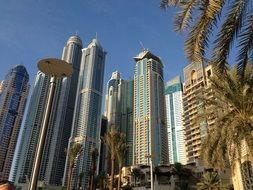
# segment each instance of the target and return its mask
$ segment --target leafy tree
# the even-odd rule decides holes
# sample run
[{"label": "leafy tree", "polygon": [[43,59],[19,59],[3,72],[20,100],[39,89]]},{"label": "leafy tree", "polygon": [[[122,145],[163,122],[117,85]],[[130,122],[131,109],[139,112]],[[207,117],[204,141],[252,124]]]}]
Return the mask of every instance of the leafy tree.
[{"label": "leafy tree", "polygon": [[197,183],[197,189],[200,190],[228,190],[229,188],[223,185],[222,185],[217,172],[206,172],[203,176],[202,180],[200,181],[202,182]]},{"label": "leafy tree", "polygon": [[[233,46],[233,44],[236,44],[237,56],[236,61],[237,61],[240,77],[243,77],[244,70],[249,59],[253,60],[253,20],[252,1],[250,0],[190,0],[161,0],[161,7],[166,9],[175,5],[179,10],[175,18],[175,30],[181,32],[186,32],[188,35],[185,44],[185,51],[190,62],[201,62],[205,61],[206,52],[211,44],[213,42],[212,61],[217,64],[220,72],[222,73],[227,71],[227,62]],[[218,32],[215,37],[211,34],[217,29]],[[209,39],[215,39],[212,41]]]},{"label": "leafy tree", "polygon": [[73,170],[78,158],[78,157],[83,149],[83,148],[82,144],[78,143],[74,143],[70,148],[67,153],[68,154],[69,162],[68,177],[67,186],[67,190],[71,190],[71,186],[72,180]]}]

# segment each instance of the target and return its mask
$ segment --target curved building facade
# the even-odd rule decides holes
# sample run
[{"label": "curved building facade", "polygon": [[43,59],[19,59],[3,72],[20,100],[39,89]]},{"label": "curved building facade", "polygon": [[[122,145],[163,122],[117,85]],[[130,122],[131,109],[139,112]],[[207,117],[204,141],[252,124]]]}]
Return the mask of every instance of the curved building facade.
[{"label": "curved building facade", "polygon": [[18,65],[10,70],[2,84],[0,103],[0,180],[7,180],[9,177],[9,175],[18,137],[27,100],[29,89],[29,76],[26,69],[23,65]]}]

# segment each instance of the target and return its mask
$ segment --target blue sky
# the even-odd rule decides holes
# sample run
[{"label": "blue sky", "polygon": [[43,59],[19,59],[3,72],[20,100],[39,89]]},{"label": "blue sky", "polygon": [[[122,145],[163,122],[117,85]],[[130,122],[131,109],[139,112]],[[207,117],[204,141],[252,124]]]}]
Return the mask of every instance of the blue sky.
[{"label": "blue sky", "polygon": [[0,50],[1,54],[0,69],[0,80],[3,80],[9,69],[18,64],[25,65],[30,75],[30,83],[33,84],[37,69],[37,61],[46,57],[53,57],[60,58],[62,53],[63,48],[69,37],[77,32],[82,39],[85,47],[97,34],[100,42],[104,49],[108,52],[106,62],[105,83],[109,80],[112,71],[117,70],[122,73],[124,79],[130,79],[133,75],[135,63],[133,57],[140,52],[142,48],[139,41],[143,43],[144,47],[149,49],[155,54],[161,57],[165,66],[164,72],[166,81],[179,74],[182,75],[183,69],[187,64],[183,48],[183,37],[173,31],[173,24],[174,12],[171,10],[166,12],[160,9],[159,4],[159,0],[133,0],[129,1],[117,0],[21,0],[3,0],[0,7]]}]

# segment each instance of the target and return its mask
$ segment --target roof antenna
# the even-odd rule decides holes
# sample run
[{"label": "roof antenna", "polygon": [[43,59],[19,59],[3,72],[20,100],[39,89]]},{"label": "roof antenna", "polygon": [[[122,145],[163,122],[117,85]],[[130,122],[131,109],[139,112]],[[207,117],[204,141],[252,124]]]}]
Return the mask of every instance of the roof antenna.
[{"label": "roof antenna", "polygon": [[95,35],[96,41],[98,39],[98,35],[96,31],[96,37]]},{"label": "roof antenna", "polygon": [[75,35],[78,36],[78,30],[76,30]]},{"label": "roof antenna", "polygon": [[139,39],[139,42],[141,46],[143,51],[146,51],[146,49],[141,41]]}]

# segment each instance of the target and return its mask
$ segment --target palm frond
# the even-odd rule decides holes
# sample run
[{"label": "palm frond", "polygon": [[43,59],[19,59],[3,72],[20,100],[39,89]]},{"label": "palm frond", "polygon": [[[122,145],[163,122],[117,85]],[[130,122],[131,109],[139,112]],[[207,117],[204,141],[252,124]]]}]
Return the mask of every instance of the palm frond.
[{"label": "palm frond", "polygon": [[180,0],[161,0],[160,3],[160,7],[163,9],[167,9],[167,8],[172,6],[176,6],[182,1]]},{"label": "palm frond", "polygon": [[[239,55],[237,56],[237,60],[239,67],[240,74],[243,79],[243,74],[245,70],[246,65],[248,61],[248,57],[251,51],[252,53],[253,49],[253,13],[250,14],[250,16],[249,14],[245,23],[244,22],[245,26],[239,36],[239,46],[240,48]],[[253,10],[250,11],[253,12]]]},{"label": "palm frond", "polygon": [[253,67],[251,63],[247,63],[244,72],[243,82],[241,82],[240,74],[238,69],[238,65],[236,65],[224,76],[220,73],[214,73],[214,77],[210,78],[211,87],[213,94],[212,98],[204,101],[206,109],[204,114],[206,114],[206,118],[210,117],[215,118],[215,122],[209,128],[208,134],[203,144],[202,155],[203,158],[206,163],[213,167],[224,168],[227,159],[226,155],[229,155],[230,163],[233,169],[234,163],[241,160],[242,154],[241,156],[242,142],[246,141],[247,147],[249,147],[251,156],[253,153],[253,116],[252,118],[253,112]]},{"label": "palm frond", "polygon": [[243,22],[245,18],[245,11],[247,7],[248,3],[248,0],[237,0],[229,9],[229,11],[219,33],[218,34],[217,38],[214,43],[215,43],[213,54],[214,61],[217,65],[219,67],[219,71],[223,73],[223,72],[227,70],[227,61],[231,48],[232,45],[235,39],[236,38],[237,38]]},{"label": "palm frond", "polygon": [[176,14],[174,26],[175,26],[175,31],[182,32],[187,28],[189,27],[191,22],[192,22],[192,12],[195,7],[196,9],[196,5],[198,0],[188,0],[190,1],[180,3],[180,7],[182,10]]},{"label": "palm frond", "polygon": [[203,62],[205,55],[206,49],[208,48],[209,40],[210,35],[211,37],[213,26],[217,24],[216,23],[223,6],[225,4],[225,0],[221,0],[217,1],[213,0],[205,0],[200,2],[199,9],[200,9],[202,14],[200,17],[199,21],[195,24],[190,32],[185,44],[185,48],[187,55],[188,59],[192,62]]}]

